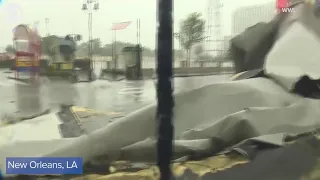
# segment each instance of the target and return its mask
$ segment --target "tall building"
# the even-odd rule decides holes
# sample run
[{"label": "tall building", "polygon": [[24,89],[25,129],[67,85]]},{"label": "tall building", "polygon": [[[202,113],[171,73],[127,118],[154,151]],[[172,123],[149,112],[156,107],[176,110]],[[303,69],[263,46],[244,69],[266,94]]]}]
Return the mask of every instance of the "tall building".
[{"label": "tall building", "polygon": [[235,10],[232,16],[232,35],[236,35],[242,32],[247,28],[254,25],[259,22],[267,22],[269,21],[275,16],[276,12],[276,5],[273,1],[272,3],[263,4],[251,6],[242,7]]}]

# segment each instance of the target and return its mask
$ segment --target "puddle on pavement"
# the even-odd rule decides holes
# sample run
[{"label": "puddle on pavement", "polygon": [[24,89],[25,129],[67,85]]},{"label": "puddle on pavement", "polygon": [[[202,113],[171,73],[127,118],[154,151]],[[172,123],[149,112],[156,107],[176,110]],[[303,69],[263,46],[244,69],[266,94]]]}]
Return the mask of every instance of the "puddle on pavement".
[{"label": "puddle on pavement", "polygon": [[[90,83],[80,83],[72,84],[67,81],[43,81],[41,83],[28,85],[19,83],[13,84],[13,87],[7,86],[1,89],[3,98],[8,99],[7,101],[8,106],[4,108],[6,111],[15,105],[16,109],[9,112],[33,113],[41,111],[45,109],[54,109],[59,108],[61,104],[71,104],[106,111],[110,111],[131,112],[151,103],[156,99],[156,80],[134,81],[123,81],[113,82],[100,80]],[[175,83],[174,85],[175,91],[181,91],[193,89],[210,83],[225,81],[230,76],[209,76],[207,77],[199,77],[175,78]],[[10,103],[8,98],[10,94]]]}]

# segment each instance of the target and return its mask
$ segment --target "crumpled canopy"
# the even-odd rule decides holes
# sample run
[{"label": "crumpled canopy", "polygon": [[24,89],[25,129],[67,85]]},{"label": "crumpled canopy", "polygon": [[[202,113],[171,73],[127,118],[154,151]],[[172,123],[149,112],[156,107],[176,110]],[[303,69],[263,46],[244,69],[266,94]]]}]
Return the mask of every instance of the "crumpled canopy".
[{"label": "crumpled canopy", "polygon": [[[287,139],[295,135],[308,132],[316,132],[320,125],[320,101],[312,96],[308,97],[301,92],[301,82],[310,82],[317,87],[317,82],[309,78],[319,78],[320,46],[318,32],[320,25],[311,8],[303,3],[296,6],[297,12],[284,15],[283,19],[277,27],[277,39],[272,44],[265,56],[263,62],[264,76],[209,85],[175,95],[174,121],[175,129],[174,154],[176,158],[192,156],[209,156],[217,153],[235,151],[247,157],[253,158],[254,153],[264,147],[278,147],[288,145]],[[78,111],[71,107],[63,108],[56,116],[51,114],[16,124],[2,127],[0,132],[5,132],[1,137],[6,141],[1,141],[0,150],[0,164],[1,170],[5,170],[5,157],[14,156],[57,156],[61,157],[80,156],[87,162],[95,158],[99,157],[108,162],[119,160],[142,161],[155,161],[156,119],[155,121],[156,105],[155,103],[123,117],[112,118],[110,114],[99,114],[89,111]],[[8,140],[6,131],[15,132]],[[26,127],[32,127],[32,131],[26,133]],[[253,39],[248,37],[247,41]]]},{"label": "crumpled canopy", "polygon": [[245,71],[257,69],[262,69],[265,61],[265,56],[270,50],[274,43],[277,32],[278,26],[280,19],[279,17],[284,15],[279,14],[277,18],[268,23],[259,23],[253,26],[246,29],[246,31],[238,35],[231,39],[230,52],[232,58],[235,64],[235,69],[236,73],[239,73]]}]

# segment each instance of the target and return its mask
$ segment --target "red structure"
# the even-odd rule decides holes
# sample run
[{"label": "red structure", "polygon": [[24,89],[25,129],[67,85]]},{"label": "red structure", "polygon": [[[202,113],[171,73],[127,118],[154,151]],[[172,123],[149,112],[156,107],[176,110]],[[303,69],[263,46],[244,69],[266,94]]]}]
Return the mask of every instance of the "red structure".
[{"label": "red structure", "polygon": [[37,32],[37,30],[33,30],[31,29],[26,25],[19,25],[14,29],[13,34],[14,35],[13,39],[15,51],[15,71],[16,69],[15,77],[19,79],[19,72],[29,72],[30,74],[30,78],[33,78],[38,77],[40,70],[41,45],[41,39]]},{"label": "red structure", "polygon": [[276,0],[276,6],[277,12],[282,12],[283,7],[284,8],[288,8],[290,4],[289,0]]}]

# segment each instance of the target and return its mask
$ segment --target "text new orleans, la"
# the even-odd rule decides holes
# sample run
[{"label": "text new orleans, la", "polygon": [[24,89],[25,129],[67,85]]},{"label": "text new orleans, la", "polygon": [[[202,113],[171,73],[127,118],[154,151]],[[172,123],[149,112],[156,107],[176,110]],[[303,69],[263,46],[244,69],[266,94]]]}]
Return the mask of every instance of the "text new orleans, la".
[{"label": "text new orleans, la", "polygon": [[39,161],[21,162],[9,161],[7,164],[7,169],[25,169],[29,168],[34,169],[66,169],[64,168],[71,169],[81,167],[81,165],[78,165],[76,161],[71,161],[69,162],[67,161],[63,163],[61,162],[55,163],[53,162],[51,163]]}]

